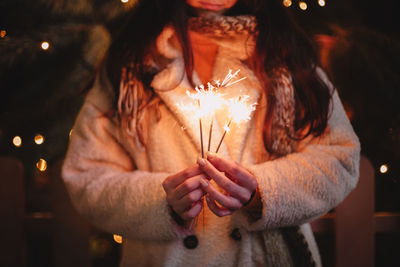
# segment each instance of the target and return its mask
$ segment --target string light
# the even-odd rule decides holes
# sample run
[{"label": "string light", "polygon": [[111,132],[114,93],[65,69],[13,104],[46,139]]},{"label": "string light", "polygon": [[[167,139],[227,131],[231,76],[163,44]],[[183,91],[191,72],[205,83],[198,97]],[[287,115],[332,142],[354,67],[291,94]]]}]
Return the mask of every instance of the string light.
[{"label": "string light", "polygon": [[383,164],[379,167],[381,168],[379,169],[382,174],[387,173],[389,168],[388,169],[388,165],[387,164]]},{"label": "string light", "polygon": [[38,145],[39,145],[43,144],[44,140],[44,138],[41,134],[37,134],[34,138],[34,142]]},{"label": "string light", "polygon": [[47,168],[47,162],[43,159],[41,158],[36,164],[37,169],[40,171],[44,172]]},{"label": "string light", "polygon": [[325,0],[318,0],[318,4],[322,7],[324,7],[326,3]]},{"label": "string light", "polygon": [[0,36],[1,38],[5,38],[6,34],[7,34],[6,30],[1,30],[0,32]]},{"label": "string light", "polygon": [[124,241],[123,240],[122,236],[115,234],[113,236],[114,241],[119,244],[120,244]]},{"label": "string light", "polygon": [[292,1],[290,0],[283,0],[283,5],[286,7],[290,7],[292,5]]},{"label": "string light", "polygon": [[19,147],[22,145],[22,140],[20,136],[16,136],[14,137],[12,143],[13,141],[14,146]]},{"label": "string light", "polygon": [[128,3],[130,1],[128,0],[121,0],[122,3]]},{"label": "string light", "polygon": [[50,46],[49,42],[45,41],[44,40],[41,44],[41,48],[44,50],[48,50]]},{"label": "string light", "polygon": [[308,7],[306,2],[302,1],[300,1],[299,4],[300,9],[304,10],[308,9],[306,8]]}]

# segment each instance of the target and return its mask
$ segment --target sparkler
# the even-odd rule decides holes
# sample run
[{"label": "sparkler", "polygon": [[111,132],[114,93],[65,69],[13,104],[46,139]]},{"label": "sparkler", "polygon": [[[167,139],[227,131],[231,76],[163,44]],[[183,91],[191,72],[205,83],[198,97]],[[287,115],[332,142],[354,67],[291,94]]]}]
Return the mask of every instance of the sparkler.
[{"label": "sparkler", "polygon": [[[247,103],[249,96],[246,95],[227,100],[224,100],[221,94],[217,91],[219,88],[228,87],[246,79],[246,77],[234,80],[240,71],[240,69],[233,73],[231,69],[221,83],[219,79],[212,84],[209,82],[206,89],[203,84],[195,87],[195,93],[191,93],[190,91],[186,91],[186,93],[191,99],[195,100],[194,103],[190,103],[178,104],[182,109],[190,113],[194,114],[195,119],[199,120],[200,141],[202,158],[204,158],[203,126],[203,119],[207,118],[211,118],[209,130],[207,151],[210,151],[211,147],[213,123],[213,118],[216,111],[226,105],[230,115],[228,123],[224,127],[224,132],[217,147],[216,152],[217,153],[227,133],[229,132],[231,123],[233,122],[237,124],[250,120],[250,115],[255,109],[256,103],[250,105]],[[193,224],[197,224],[198,216],[190,224],[189,230],[192,230]],[[203,220],[203,231],[204,229],[204,218]],[[203,219],[204,217],[204,209],[203,211]]]},{"label": "sparkler", "polygon": [[230,99],[229,100],[227,104],[230,115],[230,118],[228,122],[224,127],[224,132],[217,147],[216,152],[217,154],[218,152],[220,147],[226,135],[230,130],[230,126],[232,122],[233,122],[239,125],[243,122],[247,121],[251,119],[250,115],[255,109],[255,107],[257,103],[247,104],[249,97],[248,95],[243,95],[245,96],[240,96],[236,98]]}]

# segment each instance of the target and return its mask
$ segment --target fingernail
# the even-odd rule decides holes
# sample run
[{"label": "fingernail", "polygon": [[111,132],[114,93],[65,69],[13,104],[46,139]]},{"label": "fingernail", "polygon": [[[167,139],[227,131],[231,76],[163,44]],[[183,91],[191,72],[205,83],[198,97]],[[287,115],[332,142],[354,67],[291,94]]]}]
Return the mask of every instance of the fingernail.
[{"label": "fingernail", "polygon": [[207,154],[207,158],[212,158],[217,156],[217,154],[213,152],[207,152],[206,156]]},{"label": "fingernail", "polygon": [[206,163],[205,159],[204,159],[200,157],[197,159],[197,163],[201,166],[205,166],[206,164]]},{"label": "fingernail", "polygon": [[204,186],[204,188],[207,187],[209,184],[209,182],[204,179],[200,179],[200,182],[203,188]]}]

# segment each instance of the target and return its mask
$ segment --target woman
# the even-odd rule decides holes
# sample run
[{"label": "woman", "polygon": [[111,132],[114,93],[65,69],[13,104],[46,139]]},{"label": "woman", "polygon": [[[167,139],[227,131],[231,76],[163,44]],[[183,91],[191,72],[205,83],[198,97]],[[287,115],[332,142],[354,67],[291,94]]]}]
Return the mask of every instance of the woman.
[{"label": "woman", "polygon": [[[144,0],[139,2],[131,18],[110,49],[107,60],[86,100],[76,121],[69,149],[63,167],[63,176],[77,209],[103,230],[124,235],[122,266],[296,266],[321,265],[319,254],[308,222],[324,214],[341,202],[357,183],[359,154],[359,144],[336,93],[317,63],[310,44],[284,11],[280,1],[252,0]],[[207,154],[207,158],[196,159],[200,152],[198,121],[192,119],[179,105],[191,101],[185,92],[196,85],[223,79],[229,69],[240,69],[240,75],[247,78],[227,88],[219,88],[226,98],[246,94],[251,102],[257,102],[257,108],[250,120],[237,127],[233,126],[217,154]],[[223,125],[227,119],[225,112],[217,112],[214,119],[213,136],[221,136]],[[199,218],[197,224],[193,224],[193,218]],[[215,141],[210,151],[215,151]]]}]

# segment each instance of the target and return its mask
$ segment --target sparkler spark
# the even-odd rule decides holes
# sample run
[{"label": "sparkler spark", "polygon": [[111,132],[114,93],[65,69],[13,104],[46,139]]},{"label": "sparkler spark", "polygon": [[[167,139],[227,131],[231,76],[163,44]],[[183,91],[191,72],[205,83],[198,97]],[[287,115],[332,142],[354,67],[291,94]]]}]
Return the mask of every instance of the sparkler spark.
[{"label": "sparkler spark", "polygon": [[231,115],[232,120],[237,124],[239,124],[243,122],[248,121],[251,119],[250,114],[256,109],[255,107],[257,103],[247,104],[249,97],[248,95],[243,95],[245,96],[240,96],[236,98],[230,99],[229,98],[228,108]]}]

